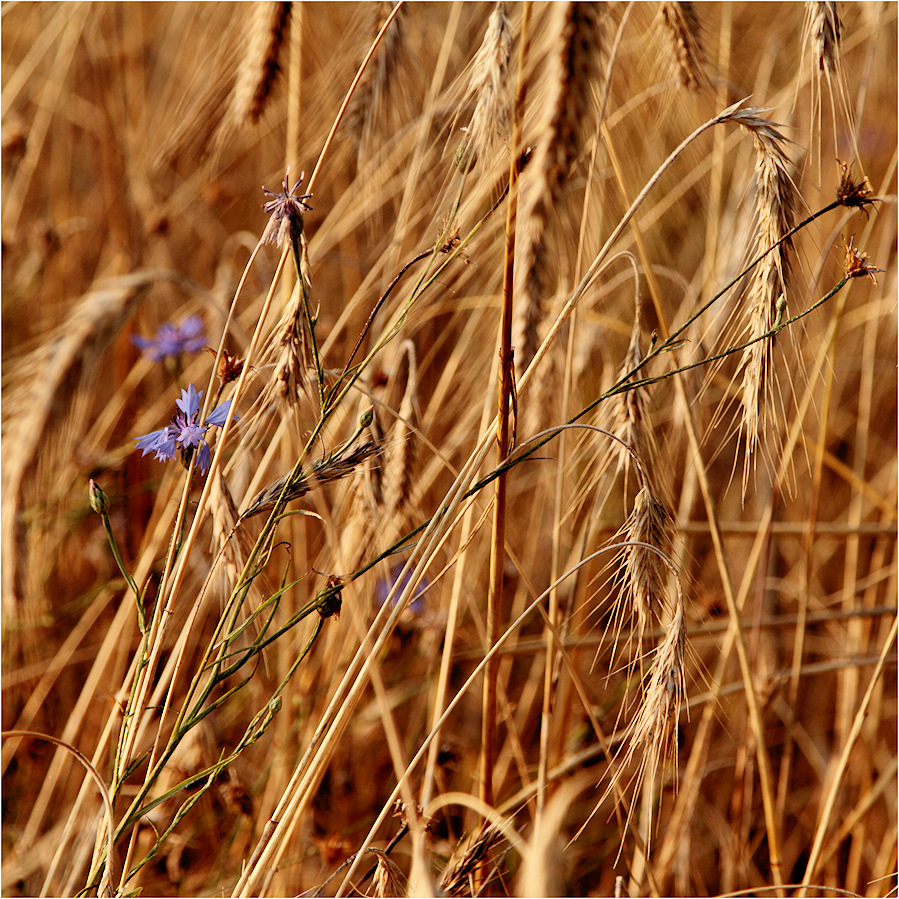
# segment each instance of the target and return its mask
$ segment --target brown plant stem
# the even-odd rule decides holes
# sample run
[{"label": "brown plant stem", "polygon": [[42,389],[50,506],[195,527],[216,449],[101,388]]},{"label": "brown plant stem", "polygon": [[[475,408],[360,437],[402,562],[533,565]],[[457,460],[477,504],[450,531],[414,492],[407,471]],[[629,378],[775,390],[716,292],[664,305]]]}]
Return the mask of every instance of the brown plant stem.
[{"label": "brown plant stem", "polygon": [[[510,450],[510,400],[513,389],[513,372],[512,329],[514,252],[518,199],[518,178],[520,170],[521,127],[526,90],[524,67],[529,47],[529,26],[532,5],[525,2],[522,18],[512,143],[512,160],[510,166],[509,193],[505,235],[503,297],[500,344],[500,365],[498,386],[497,463],[502,463]],[[504,473],[496,479],[493,517],[487,613],[488,651],[495,645],[501,630],[501,618],[505,523],[506,477]],[[482,711],[480,799],[487,805],[494,805],[493,774],[496,757],[496,723],[498,656],[493,656],[485,669]]]}]

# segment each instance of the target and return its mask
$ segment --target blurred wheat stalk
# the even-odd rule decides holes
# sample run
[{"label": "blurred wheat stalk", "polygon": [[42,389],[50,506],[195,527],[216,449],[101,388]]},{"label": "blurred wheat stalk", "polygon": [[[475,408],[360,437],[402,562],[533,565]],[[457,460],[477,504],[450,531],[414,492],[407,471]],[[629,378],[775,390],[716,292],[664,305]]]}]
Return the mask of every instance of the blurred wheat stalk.
[{"label": "blurred wheat stalk", "polygon": [[[690,895],[805,885],[882,896],[896,888],[896,7],[888,4],[713,4],[533,4],[524,42],[520,4],[15,5],[3,9],[3,718],[5,895],[146,894],[453,893]],[[205,390],[196,428],[226,395],[240,419],[215,421],[208,475],[133,452],[133,440],[167,425],[179,387]],[[211,351],[154,361],[128,338],[200,315]],[[497,387],[504,264],[511,339],[500,408],[509,450],[496,461]],[[481,733],[482,679],[495,688],[495,720]],[[499,482],[501,526],[487,527]]]}]

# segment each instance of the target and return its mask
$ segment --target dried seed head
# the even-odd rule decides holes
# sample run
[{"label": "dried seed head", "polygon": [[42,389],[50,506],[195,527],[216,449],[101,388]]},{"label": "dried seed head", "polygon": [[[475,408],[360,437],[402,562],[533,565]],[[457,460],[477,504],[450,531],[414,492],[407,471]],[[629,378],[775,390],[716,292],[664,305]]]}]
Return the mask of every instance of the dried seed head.
[{"label": "dried seed head", "polygon": [[[641,796],[643,785],[655,781],[661,763],[670,756],[677,762],[677,731],[679,714],[687,698],[685,668],[686,625],[683,598],[678,589],[677,601],[664,639],[655,651],[652,663],[643,684],[642,696],[636,713],[627,726],[626,748],[607,788],[597,804],[595,812],[620,782],[636,756],[640,759],[634,782],[634,796]],[[650,848],[647,837],[647,855]],[[631,812],[638,802],[631,805]],[[646,833],[651,834],[651,826]]]},{"label": "dried seed head", "polygon": [[290,2],[258,2],[253,4],[252,20],[247,48],[242,60],[232,94],[229,118],[232,124],[236,126],[247,120],[255,124],[261,116],[280,69],[278,58],[289,23],[291,7]]},{"label": "dried seed head", "polygon": [[798,199],[798,192],[789,173],[790,161],[786,151],[787,140],[775,124],[762,117],[759,109],[731,109],[725,117],[741,125],[752,133],[756,152],[756,195],[757,225],[755,255],[777,246],[756,265],[747,298],[748,320],[746,329],[747,337],[754,342],[745,350],[741,361],[742,375],[741,397],[742,407],[742,427],[746,450],[743,483],[744,495],[748,485],[749,475],[767,411],[773,406],[774,388],[771,379],[772,340],[758,340],[772,330],[789,291],[789,253],[793,242],[783,239],[793,226]]},{"label": "dried seed head", "polygon": [[[223,350],[217,366],[217,376],[221,386],[238,379],[243,371],[244,361],[237,356],[231,354],[227,351]],[[206,350],[214,356],[218,355],[216,350],[207,346]]]},{"label": "dried seed head", "polygon": [[383,538],[388,546],[395,538],[395,529],[402,526],[404,516],[408,513],[415,476],[419,444],[415,434],[418,421],[418,372],[417,355],[413,341],[405,340],[400,346],[396,370],[388,385],[387,400],[392,408],[397,409],[397,416],[389,431],[389,443],[384,460],[382,483],[382,505],[379,513],[383,529]]},{"label": "dried seed head", "polygon": [[405,879],[400,868],[383,852],[377,849],[370,849],[377,855],[377,866],[372,878],[372,888],[374,897],[389,897],[406,895],[407,891],[404,881]]},{"label": "dried seed head", "polygon": [[298,242],[300,269],[299,283],[291,295],[291,300],[283,312],[275,331],[274,344],[279,349],[267,391],[287,400],[292,405],[299,404],[301,392],[313,399],[309,373],[314,371],[315,364],[306,312],[311,306],[312,289],[308,248],[308,243],[304,234],[300,234]]},{"label": "dried seed head", "polygon": [[[618,394],[615,399],[614,420],[612,431],[628,446],[616,445],[618,456],[618,469],[624,471],[626,478],[633,460],[632,453],[645,463],[650,463],[654,460],[656,445],[647,411],[649,396],[649,389],[646,385]],[[630,343],[619,379],[634,370],[644,357],[641,346],[642,334],[640,323],[641,305],[638,301],[636,308]]]},{"label": "dried seed head", "polygon": [[326,589],[322,591],[321,598],[317,607],[317,611],[324,620],[332,617],[339,618],[342,604],[341,594],[343,587],[343,583],[342,579],[336,576],[329,576]]},{"label": "dried seed head", "polygon": [[472,164],[472,156],[488,161],[498,140],[507,140],[509,135],[513,97],[512,81],[508,72],[512,46],[511,24],[504,3],[497,2],[489,19],[483,41],[473,61],[469,93],[477,99],[467,135],[457,155],[460,168]]},{"label": "dried seed head", "polygon": [[[517,236],[516,263],[516,301],[513,320],[513,342],[515,346],[515,376],[518,381],[533,359],[541,341],[557,274],[553,262],[559,255],[552,250],[550,234],[553,222],[560,212],[567,214],[571,208],[565,196],[570,174],[580,157],[587,134],[592,132],[597,112],[596,101],[601,76],[602,26],[603,4],[583,2],[550,5],[554,18],[550,27],[560,32],[556,50],[550,60],[550,80],[539,138],[522,185],[520,220],[525,221]],[[539,411],[543,405],[538,397],[533,397],[528,409]],[[546,371],[540,385],[546,389],[552,373]]]},{"label": "dried seed head", "polygon": [[679,601],[663,642],[656,650],[640,710],[634,720],[629,755],[639,746],[643,746],[645,755],[649,762],[649,770],[654,772],[668,748],[676,748],[676,741],[670,739],[682,706],[686,699],[685,658],[686,625],[683,603]]},{"label": "dried seed head", "polygon": [[871,188],[867,178],[863,176],[860,180],[855,180],[851,173],[851,165],[837,161],[841,171],[841,177],[836,196],[837,202],[846,207],[862,209],[868,215],[867,207],[879,200],[871,197]]},{"label": "dried seed head", "polygon": [[843,266],[846,278],[850,279],[866,277],[870,277],[874,284],[878,284],[874,274],[884,271],[867,264],[868,253],[859,253],[857,248],[853,246],[854,237],[850,237],[848,242],[844,241],[845,252]]},{"label": "dried seed head", "polygon": [[690,90],[697,91],[709,83],[704,69],[705,57],[702,45],[699,17],[692,2],[661,2],[661,13],[674,53],[677,71],[682,85]]},{"label": "dried seed head", "polygon": [[378,452],[379,448],[372,442],[367,442],[342,455],[330,455],[319,460],[308,469],[295,474],[291,472],[268,485],[254,497],[241,519],[245,519],[266,512],[271,512],[280,501],[281,506],[304,495],[324,483],[341,479],[351,474],[364,461]]},{"label": "dried seed head", "polygon": [[653,547],[664,552],[668,542],[668,515],[663,505],[652,492],[647,482],[634,499],[634,507],[626,525],[625,539],[634,545],[625,547],[622,553],[622,570],[620,576],[625,598],[632,615],[637,617],[639,640],[651,625],[653,617],[659,614],[664,602],[666,566],[658,552],[647,547]]},{"label": "dried seed head", "polygon": [[834,75],[838,64],[842,25],[835,2],[806,2],[806,21],[807,33],[812,45],[814,54],[818,61],[818,69]]}]

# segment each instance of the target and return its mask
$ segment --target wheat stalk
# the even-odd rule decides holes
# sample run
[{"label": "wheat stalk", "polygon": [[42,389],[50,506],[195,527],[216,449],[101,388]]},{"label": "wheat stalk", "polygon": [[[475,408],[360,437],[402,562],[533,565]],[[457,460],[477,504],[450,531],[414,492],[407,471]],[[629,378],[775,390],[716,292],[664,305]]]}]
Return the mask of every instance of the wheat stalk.
[{"label": "wheat stalk", "polygon": [[[869,892],[895,868],[895,704],[888,689],[895,636],[895,216],[877,214],[896,192],[893,154],[895,9],[891,4],[721,5],[603,6],[599,19],[616,37],[575,40],[596,6],[534,5],[520,147],[510,147],[512,46],[521,6],[405,3],[291,8],[290,85],[278,88],[275,4],[229,7],[98,6],[72,15],[38,3],[4,8],[4,422],[4,600],[3,705],[17,726],[62,740],[53,746],[4,740],[4,893],[71,894],[112,891],[158,895],[435,892],[443,891],[685,895],[778,890],[791,870],[821,881],[796,890]],[[533,201],[538,271],[530,324],[508,342],[521,357],[507,415],[494,412],[499,279],[507,238],[494,213],[511,199],[498,159],[531,160],[520,181],[515,306],[524,294],[525,214]],[[209,474],[132,453],[135,437],[166,425],[179,389],[205,382],[207,414],[225,391],[239,416],[214,434]],[[215,351],[163,365],[136,358],[123,330],[200,313]],[[261,245],[260,185],[314,166],[314,215],[270,219],[280,258]],[[480,687],[496,661],[494,809],[478,802]],[[114,826],[104,824],[95,789],[63,743],[105,777]],[[731,484],[741,454],[746,465],[771,457],[770,484]],[[503,595],[501,634],[486,656],[485,595]],[[361,70],[355,49],[368,15],[379,36]],[[714,76],[720,107],[754,94],[698,127]],[[784,172],[811,211],[791,226]],[[497,481],[503,481],[504,532],[488,528]],[[755,403],[756,423],[741,416],[715,431],[735,402]],[[494,458],[499,419],[517,448]],[[126,292],[150,271],[165,273],[128,300]],[[393,798],[403,794],[409,822],[394,821]],[[565,330],[565,366],[554,339]]]}]

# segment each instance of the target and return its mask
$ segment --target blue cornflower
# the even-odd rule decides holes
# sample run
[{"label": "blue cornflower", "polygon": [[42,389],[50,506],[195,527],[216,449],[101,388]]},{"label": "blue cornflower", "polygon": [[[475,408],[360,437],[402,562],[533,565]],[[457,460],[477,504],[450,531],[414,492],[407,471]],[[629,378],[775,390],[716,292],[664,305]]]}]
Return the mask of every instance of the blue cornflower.
[{"label": "blue cornflower", "polygon": [[203,475],[208,471],[211,459],[209,446],[205,439],[206,432],[210,426],[223,427],[233,400],[228,399],[217,406],[201,424],[199,417],[203,391],[197,391],[193,383],[181,391],[181,398],[175,401],[179,410],[167,426],[135,439],[137,449],[143,449],[143,455],[153,452],[157,460],[165,462],[173,458],[179,449],[185,466],[189,463],[193,452],[198,451],[197,465]]},{"label": "blue cornflower", "polygon": [[151,361],[159,362],[168,357],[177,357],[183,353],[194,353],[202,349],[206,344],[202,321],[199,316],[194,315],[187,318],[179,327],[170,322],[166,322],[159,327],[154,338],[148,338],[141,335],[133,335],[131,339],[133,344],[145,352]]},{"label": "blue cornflower", "polygon": [[[378,605],[382,607],[403,569],[403,565],[401,561],[392,567],[388,577],[379,579],[375,585],[375,598]],[[412,600],[406,609],[415,616],[420,615],[424,610],[424,601],[423,596],[429,586],[427,579],[423,578],[414,592]],[[394,604],[400,592],[407,587],[411,579],[411,570],[401,580],[399,590],[392,600]]]}]

